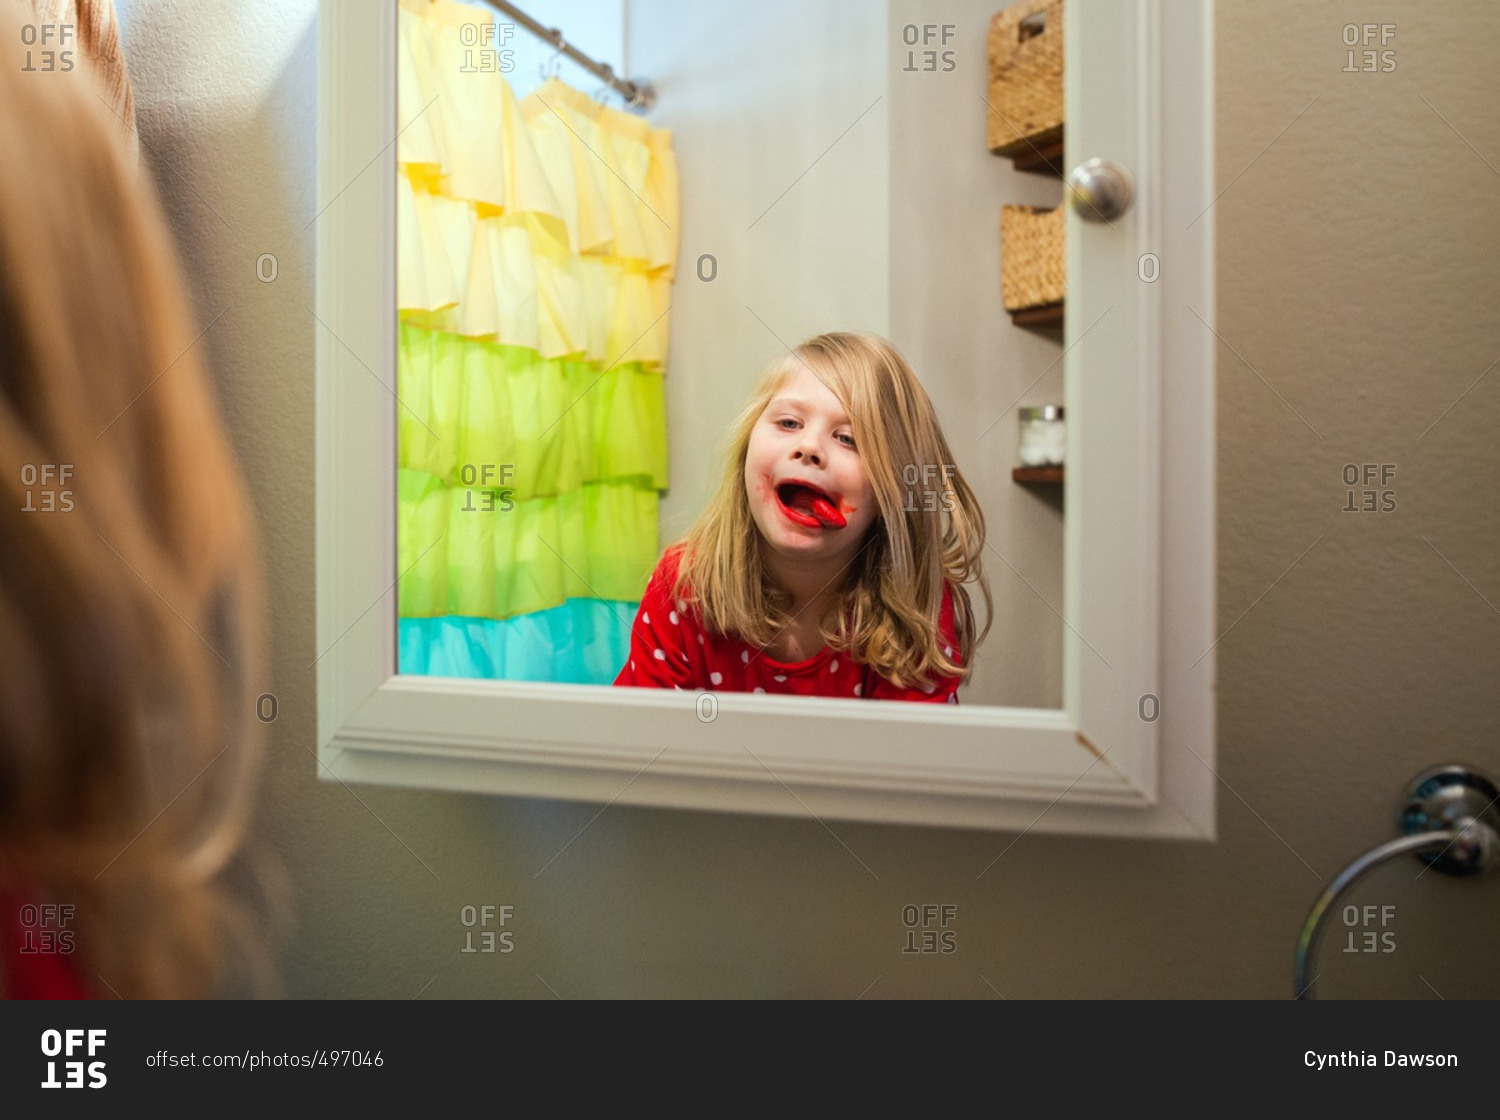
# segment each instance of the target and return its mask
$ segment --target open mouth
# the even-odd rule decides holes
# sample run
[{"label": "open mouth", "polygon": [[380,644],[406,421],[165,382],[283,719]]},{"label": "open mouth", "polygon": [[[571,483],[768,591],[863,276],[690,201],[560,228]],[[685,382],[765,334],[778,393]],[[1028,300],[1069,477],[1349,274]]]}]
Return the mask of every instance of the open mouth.
[{"label": "open mouth", "polygon": [[809,528],[843,528],[848,523],[829,494],[810,484],[798,481],[787,481],[778,484],[775,489],[779,505],[790,520]]}]

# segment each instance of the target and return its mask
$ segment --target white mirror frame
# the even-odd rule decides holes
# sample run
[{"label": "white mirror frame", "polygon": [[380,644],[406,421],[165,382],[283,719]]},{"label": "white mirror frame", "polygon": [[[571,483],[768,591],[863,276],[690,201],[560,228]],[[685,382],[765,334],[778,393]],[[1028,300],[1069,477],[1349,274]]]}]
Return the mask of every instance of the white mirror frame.
[{"label": "white mirror frame", "polygon": [[[316,395],[318,771],[322,779],[558,799],[974,828],[1214,839],[1215,522],[1213,17],[1211,3],[1174,4],[1165,20],[1158,0],[1074,0],[1067,7],[1067,167],[1097,155],[1130,169],[1137,194],[1130,211],[1107,226],[1068,215],[1065,399],[1068,421],[1063,708],[1054,710],[717,694],[717,718],[700,721],[696,693],[396,674],[396,341],[395,270],[396,4],[380,8],[363,0],[323,0],[320,17]],[[1108,349],[1084,336],[1103,314],[1111,319]],[[1145,254],[1161,261],[1158,279],[1143,282]],[[1001,619],[987,641],[1006,640]]]}]

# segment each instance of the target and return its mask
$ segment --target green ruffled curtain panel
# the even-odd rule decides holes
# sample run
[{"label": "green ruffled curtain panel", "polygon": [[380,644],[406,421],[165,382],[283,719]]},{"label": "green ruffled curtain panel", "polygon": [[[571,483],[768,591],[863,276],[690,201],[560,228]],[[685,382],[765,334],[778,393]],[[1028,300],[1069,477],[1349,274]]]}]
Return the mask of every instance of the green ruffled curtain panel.
[{"label": "green ruffled curtain panel", "polygon": [[659,554],[658,492],[667,486],[665,395],[670,290],[677,264],[680,187],[670,132],[598,103],[554,78],[519,100],[501,73],[479,71],[473,58],[479,25],[495,19],[492,11],[447,0],[400,0],[400,133],[398,140],[399,651],[401,672],[609,684],[628,653],[630,620]]}]

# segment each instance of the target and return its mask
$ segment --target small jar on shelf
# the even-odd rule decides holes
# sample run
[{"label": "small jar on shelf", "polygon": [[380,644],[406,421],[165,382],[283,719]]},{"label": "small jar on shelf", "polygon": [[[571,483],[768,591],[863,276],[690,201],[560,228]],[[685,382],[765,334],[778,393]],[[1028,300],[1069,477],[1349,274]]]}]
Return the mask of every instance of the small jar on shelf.
[{"label": "small jar on shelf", "polygon": [[1063,466],[1066,446],[1066,435],[1063,407],[1057,405],[1026,406],[1018,410],[1020,429],[1018,453],[1021,464],[1026,467],[1058,467]]}]

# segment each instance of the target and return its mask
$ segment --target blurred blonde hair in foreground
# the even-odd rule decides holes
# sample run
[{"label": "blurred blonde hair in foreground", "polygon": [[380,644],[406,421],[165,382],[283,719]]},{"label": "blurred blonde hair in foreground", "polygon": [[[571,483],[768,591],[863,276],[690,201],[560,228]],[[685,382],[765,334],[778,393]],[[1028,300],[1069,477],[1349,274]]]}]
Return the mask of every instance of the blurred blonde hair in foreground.
[{"label": "blurred blonde hair in foreground", "polygon": [[226,994],[227,959],[242,961],[237,977],[272,975],[255,921],[237,898],[261,869],[240,857],[261,750],[255,698],[265,677],[259,541],[244,486],[200,360],[202,352],[162,214],[120,137],[120,124],[85,80],[25,69],[18,14],[0,10],[0,98],[0,496],[0,888],[74,906],[75,968],[95,994],[131,998]]}]

